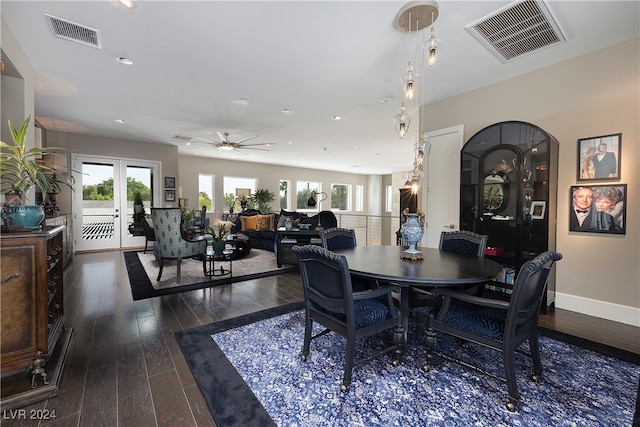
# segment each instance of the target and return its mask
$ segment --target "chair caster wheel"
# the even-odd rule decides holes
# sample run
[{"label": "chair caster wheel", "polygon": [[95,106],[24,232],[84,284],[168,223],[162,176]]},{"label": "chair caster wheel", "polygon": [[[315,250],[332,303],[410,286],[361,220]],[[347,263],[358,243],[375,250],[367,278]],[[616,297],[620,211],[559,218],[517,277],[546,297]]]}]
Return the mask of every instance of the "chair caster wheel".
[{"label": "chair caster wheel", "polygon": [[513,400],[510,400],[510,401],[506,403],[506,408],[511,412],[516,412],[517,402]]},{"label": "chair caster wheel", "polygon": [[348,387],[347,385],[343,384],[341,384],[340,389],[341,392],[343,393],[347,393],[349,388]]},{"label": "chair caster wheel", "polygon": [[400,360],[396,359],[393,359],[391,363],[393,367],[397,367],[405,364]]},{"label": "chair caster wheel", "polygon": [[299,356],[301,361],[304,362],[308,361],[307,360],[307,355],[303,354],[302,354]]},{"label": "chair caster wheel", "polygon": [[539,381],[541,377],[541,375],[539,374],[534,374],[530,376],[530,379],[535,382]]},{"label": "chair caster wheel", "polygon": [[428,372],[430,369],[430,365],[428,364],[423,364],[421,367],[421,368],[424,372]]}]

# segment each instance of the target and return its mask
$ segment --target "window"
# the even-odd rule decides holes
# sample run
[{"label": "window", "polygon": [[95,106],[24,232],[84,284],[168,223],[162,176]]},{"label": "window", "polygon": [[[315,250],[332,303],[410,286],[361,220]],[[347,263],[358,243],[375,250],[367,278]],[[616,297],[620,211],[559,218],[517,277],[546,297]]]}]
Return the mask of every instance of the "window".
[{"label": "window", "polygon": [[223,188],[225,207],[229,212],[237,211],[240,206],[240,201],[246,198],[248,202],[247,207],[252,209],[254,206],[250,199],[251,196],[255,191],[257,187],[257,178],[227,177],[226,175],[224,178]]},{"label": "window", "polygon": [[331,209],[333,210],[346,211],[350,210],[350,185],[340,184],[331,184]]},{"label": "window", "polygon": [[393,189],[391,185],[387,185],[389,186],[386,186],[385,209],[386,212],[392,212],[392,201]]},{"label": "window", "polygon": [[279,203],[280,209],[291,210],[289,206],[289,195],[290,181],[286,180],[280,180],[279,187]]},{"label": "window", "polygon": [[199,174],[199,182],[198,201],[197,208],[201,208],[202,206],[206,206],[206,210],[211,213],[214,209],[213,200],[214,177],[213,175]]},{"label": "window", "polygon": [[[317,195],[320,191],[320,184],[317,182],[297,181],[296,186],[296,210],[305,211],[315,212],[319,212],[320,208],[320,203],[321,195]],[[308,202],[312,195],[317,203],[315,207],[308,206]]]},{"label": "window", "polygon": [[355,211],[360,212],[364,211],[364,186],[362,185],[356,185],[355,188]]}]

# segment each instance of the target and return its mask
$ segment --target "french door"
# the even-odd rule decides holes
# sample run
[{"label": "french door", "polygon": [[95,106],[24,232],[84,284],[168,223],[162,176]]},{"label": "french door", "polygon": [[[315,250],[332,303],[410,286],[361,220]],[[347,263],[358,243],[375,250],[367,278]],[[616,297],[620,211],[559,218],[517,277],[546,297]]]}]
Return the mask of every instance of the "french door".
[{"label": "french door", "polygon": [[78,155],[74,154],[72,159],[76,190],[72,207],[73,221],[74,251],[83,251],[115,249],[129,247],[144,246],[144,236],[134,236],[128,226],[133,223],[133,194],[138,191],[142,196],[145,210],[148,214],[155,200],[160,200],[160,162]]}]

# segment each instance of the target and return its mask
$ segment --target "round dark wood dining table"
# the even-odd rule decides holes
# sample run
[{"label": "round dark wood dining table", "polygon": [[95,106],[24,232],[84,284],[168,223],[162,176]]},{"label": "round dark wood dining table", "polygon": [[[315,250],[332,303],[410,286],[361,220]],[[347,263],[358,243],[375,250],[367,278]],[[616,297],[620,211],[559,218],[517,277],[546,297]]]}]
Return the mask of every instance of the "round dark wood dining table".
[{"label": "round dark wood dining table", "polygon": [[407,247],[399,246],[358,246],[354,248],[336,250],[335,252],[345,256],[351,274],[384,282],[390,282],[401,287],[401,301],[400,308],[402,319],[401,335],[402,343],[399,359],[403,363],[407,339],[407,329],[409,309],[409,287],[415,286],[429,288],[458,286],[468,284],[481,283],[496,277],[503,269],[502,265],[490,259],[442,251],[436,248],[419,248],[424,258],[416,261],[399,257],[401,253]]}]

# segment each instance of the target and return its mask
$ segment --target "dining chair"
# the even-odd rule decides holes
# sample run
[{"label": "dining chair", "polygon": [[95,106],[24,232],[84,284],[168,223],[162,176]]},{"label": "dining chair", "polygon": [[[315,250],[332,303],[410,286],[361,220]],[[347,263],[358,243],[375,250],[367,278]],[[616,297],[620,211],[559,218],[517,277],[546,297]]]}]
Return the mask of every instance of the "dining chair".
[{"label": "dining chair", "polygon": [[[475,256],[483,259],[488,240],[488,235],[483,235],[465,230],[458,230],[456,231],[445,231],[441,232],[439,244],[439,249],[443,251]],[[409,291],[409,305],[410,309],[417,307],[430,306],[436,306],[442,301],[433,297],[430,291],[423,288],[413,287]],[[484,284],[466,285],[467,292],[471,287],[474,292],[478,292]]]},{"label": "dining chair", "polygon": [[[442,297],[443,301],[437,315],[428,317],[427,342],[427,361],[423,368],[427,371],[433,363],[433,356],[438,355],[446,360],[458,363],[508,383],[508,399],[506,406],[509,411],[515,411],[519,400],[514,353],[521,353],[531,358],[533,362],[533,380],[537,381],[543,373],[538,343],[538,315],[546,288],[547,280],[550,270],[556,261],[562,259],[562,255],[556,252],[546,251],[523,264],[516,278],[513,293],[509,301],[484,298],[453,289],[437,288],[432,291],[433,295]],[[501,377],[475,365],[473,360],[462,360],[454,356],[438,351],[436,339],[438,334],[447,334],[455,337],[458,343],[463,342],[465,346],[474,343],[484,346],[502,353],[502,359],[505,376]],[[529,352],[520,351],[519,347],[524,341],[528,341]],[[464,351],[463,357],[470,354]]]},{"label": "dining chair", "polygon": [[181,208],[151,208],[151,214],[156,240],[156,244],[158,251],[159,273],[157,279],[159,281],[162,274],[165,260],[170,259],[175,259],[177,264],[177,283],[180,283],[180,271],[182,259],[187,258],[203,257],[206,253],[206,240],[191,241],[184,238],[181,232]]},{"label": "dining chair", "polygon": [[201,210],[194,210],[194,228],[195,234],[201,234],[205,233],[207,226],[206,210],[206,206],[203,205]]},{"label": "dining chair", "polygon": [[[345,257],[315,245],[296,246],[292,248],[298,257],[304,292],[305,308],[305,326],[303,347],[300,357],[303,362],[309,358],[311,341],[321,337],[332,331],[346,339],[346,351],[344,365],[344,373],[340,390],[346,393],[349,389],[351,382],[355,356],[356,342],[360,338],[400,327],[401,317],[393,302],[392,293],[396,288],[389,286],[382,286],[376,289],[359,292],[353,292],[348,264]],[[390,352],[401,349],[399,344],[394,344],[371,352],[366,359],[357,361],[359,364]],[[326,329],[312,336],[313,322],[321,325]]]},{"label": "dining chair", "polygon": [[155,236],[155,232],[153,226],[149,223],[149,219],[147,218],[143,218],[142,222],[142,228],[145,239],[145,247],[143,253],[145,253],[148,248],[148,243],[150,242],[154,242],[156,241]]},{"label": "dining chair", "polygon": [[[353,248],[357,246],[357,241],[354,229],[350,229],[335,227],[322,230],[319,233],[322,243],[322,247],[330,251],[334,251],[344,249]],[[351,276],[351,281],[355,291],[361,291],[375,287],[377,287],[377,282],[355,276]]]}]

